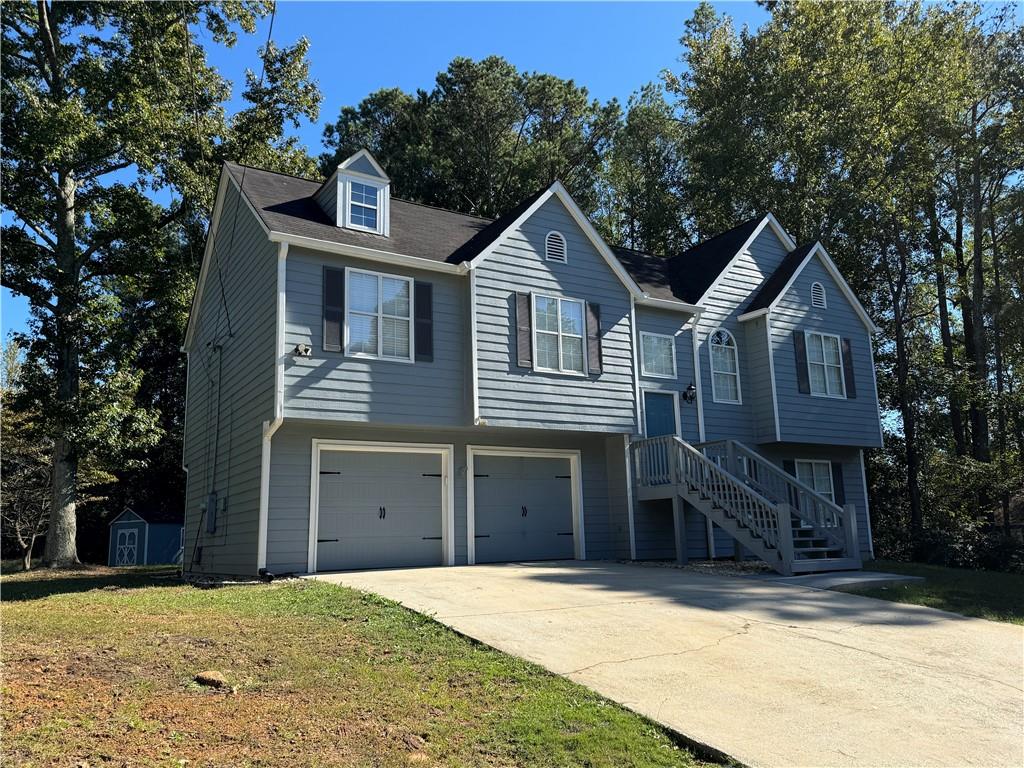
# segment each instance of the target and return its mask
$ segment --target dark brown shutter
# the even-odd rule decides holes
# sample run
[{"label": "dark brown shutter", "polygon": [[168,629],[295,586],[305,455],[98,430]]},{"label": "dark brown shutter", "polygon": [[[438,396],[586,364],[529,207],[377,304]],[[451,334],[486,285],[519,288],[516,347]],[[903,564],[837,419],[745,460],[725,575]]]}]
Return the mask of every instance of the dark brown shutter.
[{"label": "dark brown shutter", "polygon": [[587,302],[586,311],[588,368],[590,374],[602,374],[601,328],[600,317],[600,305]]},{"label": "dark brown shutter", "polygon": [[841,462],[831,462],[831,468],[834,500],[837,505],[842,506],[846,503],[845,491],[842,468]]},{"label": "dark brown shutter", "polygon": [[796,372],[799,393],[810,394],[810,387],[807,363],[806,342],[803,332],[797,331],[793,335],[795,354]]},{"label": "dark brown shutter", "polygon": [[532,349],[531,293],[516,293],[516,340],[517,362],[520,367],[531,368],[533,364]]},{"label": "dark brown shutter", "polygon": [[345,275],[344,270],[324,266],[323,271],[323,347],[325,351],[342,351],[342,332],[344,312]]},{"label": "dark brown shutter", "polygon": [[414,330],[415,360],[419,362],[433,362],[433,313],[432,284],[418,281],[414,282],[414,297],[415,313]]},{"label": "dark brown shutter", "polygon": [[841,343],[842,356],[846,393],[846,398],[856,398],[857,395],[856,390],[855,378],[850,338],[842,338]]}]

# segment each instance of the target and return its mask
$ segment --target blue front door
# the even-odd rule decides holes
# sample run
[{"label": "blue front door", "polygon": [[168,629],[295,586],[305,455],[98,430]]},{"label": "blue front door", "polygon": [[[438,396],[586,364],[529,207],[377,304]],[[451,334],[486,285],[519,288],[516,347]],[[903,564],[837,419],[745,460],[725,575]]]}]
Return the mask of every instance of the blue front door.
[{"label": "blue front door", "polygon": [[654,437],[676,434],[676,428],[675,397],[669,393],[646,391],[644,395],[645,431],[647,437]]}]

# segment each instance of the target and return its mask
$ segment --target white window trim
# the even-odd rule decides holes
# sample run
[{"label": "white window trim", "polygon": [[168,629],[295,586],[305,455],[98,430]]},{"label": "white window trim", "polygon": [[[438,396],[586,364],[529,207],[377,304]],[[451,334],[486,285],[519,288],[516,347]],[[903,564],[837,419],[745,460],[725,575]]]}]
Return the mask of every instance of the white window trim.
[{"label": "white window trim", "polygon": [[[808,386],[811,396],[815,397],[833,399],[846,399],[845,372],[842,349],[842,339],[839,335],[818,331],[804,331],[805,343],[805,351],[808,381]],[[810,367],[812,363],[810,356],[810,340],[811,336],[827,337],[836,339],[839,351],[839,365],[841,390],[841,394],[817,393],[813,392],[813,380],[810,374]],[[822,364],[824,368],[828,366],[827,362]],[[827,374],[825,378],[827,389]]]},{"label": "white window trim", "polygon": [[[738,343],[734,334],[722,326],[712,329],[707,336],[707,345],[709,353],[709,368],[711,381],[713,402],[721,404],[742,405],[742,390]],[[720,331],[726,333],[732,339],[736,366],[737,400],[730,400],[719,397],[715,381],[716,370],[714,364],[712,337]],[[722,371],[723,374],[732,375],[731,372]]]},{"label": "white window trim", "polygon": [[[811,286],[810,290],[811,298],[811,304],[812,308],[827,309],[827,293],[823,284],[819,281],[814,281]],[[821,300],[821,305],[815,304],[815,290],[816,288],[820,290]]]},{"label": "white window trim", "polygon": [[[794,471],[798,479],[817,493],[832,501],[835,505],[835,490],[832,472],[832,461],[816,459],[794,459]],[[825,465],[827,470],[826,475],[828,479],[829,487],[828,492],[818,490],[813,482],[815,465]],[[808,483],[800,479],[799,474],[799,468],[800,464],[811,465],[811,478],[812,482]]]},{"label": "white window trim", "polygon": [[[586,300],[554,296],[546,294],[531,293],[531,317],[533,370],[540,372],[579,377],[586,377],[588,373],[587,318]],[[537,333],[555,334],[555,331],[538,331],[536,319],[536,306],[538,298],[544,298],[558,302],[558,369],[542,367],[538,364],[538,354]],[[561,302],[572,302],[580,305],[582,310],[582,354],[583,372],[562,368],[562,342],[563,332],[561,328]],[[573,334],[563,334],[574,338]]]},{"label": "white window trim", "polygon": [[[339,191],[338,198],[341,209],[339,219],[345,228],[370,233],[389,236],[389,181],[373,178],[362,174],[346,173],[339,175]],[[352,200],[351,185],[353,181],[377,189],[377,228],[370,228],[353,222],[351,216],[351,204]]]},{"label": "white window trim", "polygon": [[[345,267],[345,295],[343,343],[343,353],[346,358],[405,363],[415,363],[415,279],[404,276],[350,267]],[[377,354],[350,351],[350,328],[349,317],[352,310],[350,291],[352,274],[362,274],[374,276],[378,279],[378,313]],[[404,281],[409,284],[409,358],[384,356],[381,354],[383,342],[383,303],[381,294],[384,277]],[[369,314],[356,310],[360,314]]]},{"label": "white window trim", "polygon": [[405,443],[378,441],[350,441],[313,438],[311,443],[312,447],[310,485],[310,498],[307,552],[307,574],[317,572],[317,539],[319,500],[320,459],[323,451],[438,454],[441,458],[442,482],[441,487],[442,543],[443,565],[450,566],[455,564],[454,482],[453,477],[454,444]]},{"label": "white window trim", "polygon": [[[670,334],[663,334],[644,331],[640,331],[640,349],[641,375],[654,378],[669,379],[673,380],[678,379],[675,342],[675,336]],[[647,337],[662,339],[666,339],[670,342],[671,350],[672,370],[671,374],[656,373],[648,370],[644,354],[644,339]]]},{"label": "white window trim", "polygon": [[570,464],[570,474],[574,548],[575,560],[586,560],[586,550],[583,508],[583,492],[581,466],[581,454],[580,450],[562,449],[540,449],[534,448],[467,445],[466,475],[467,479],[467,565],[475,565],[475,498],[474,461],[476,456],[505,456],[568,459]]},{"label": "white window trim", "polygon": [[[567,263],[568,257],[568,246],[566,238],[560,231],[554,230],[548,232],[545,238],[545,247],[544,256],[545,260],[549,260],[559,263]],[[549,255],[549,242],[554,235],[561,240],[563,249],[563,259],[551,258]]]},{"label": "white window trim", "polygon": [[679,392],[675,390],[662,389],[655,387],[643,387],[641,390],[642,412],[642,435],[647,438],[646,411],[646,400],[647,394],[666,395],[671,395],[673,399],[674,414],[675,420],[675,436],[682,438],[681,427],[681,419],[679,399]]}]

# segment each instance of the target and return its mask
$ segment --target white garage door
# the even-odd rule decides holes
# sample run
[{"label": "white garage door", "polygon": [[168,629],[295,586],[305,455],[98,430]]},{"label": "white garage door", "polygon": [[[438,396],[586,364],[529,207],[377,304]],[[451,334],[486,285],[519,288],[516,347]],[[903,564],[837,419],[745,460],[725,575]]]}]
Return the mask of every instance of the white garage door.
[{"label": "white garage door", "polygon": [[341,451],[323,450],[320,455],[318,514],[316,536],[316,571],[323,571],[437,565],[443,564],[442,526],[442,456],[437,453],[413,453]]}]

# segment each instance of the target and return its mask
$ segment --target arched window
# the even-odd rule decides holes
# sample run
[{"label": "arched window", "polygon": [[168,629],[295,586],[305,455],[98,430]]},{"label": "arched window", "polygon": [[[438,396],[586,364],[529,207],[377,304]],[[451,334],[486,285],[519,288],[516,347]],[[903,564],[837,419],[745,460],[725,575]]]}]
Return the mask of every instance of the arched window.
[{"label": "arched window", "polygon": [[827,308],[826,294],[824,286],[819,282],[814,282],[811,287],[811,303],[813,307],[823,309]]},{"label": "arched window", "polygon": [[713,401],[721,403],[741,403],[740,381],[737,344],[733,336],[728,330],[720,328],[712,332],[709,339]]},{"label": "arched window", "polygon": [[560,232],[552,231],[547,234],[545,241],[545,259],[565,263],[567,260],[567,248],[564,236]]}]

